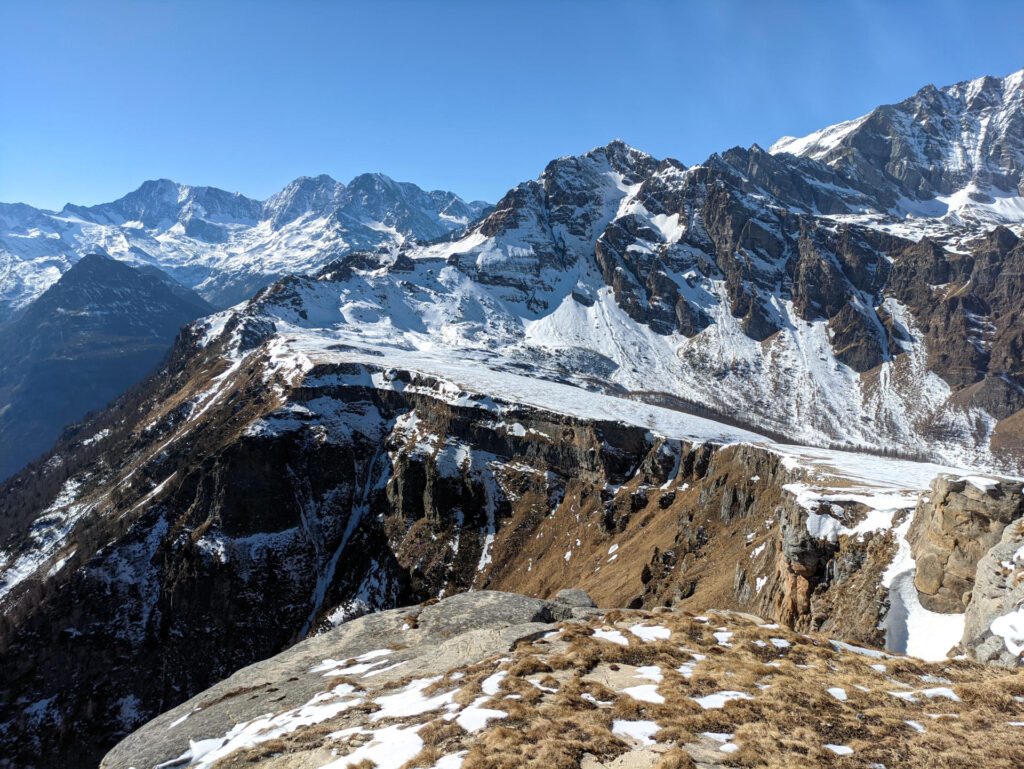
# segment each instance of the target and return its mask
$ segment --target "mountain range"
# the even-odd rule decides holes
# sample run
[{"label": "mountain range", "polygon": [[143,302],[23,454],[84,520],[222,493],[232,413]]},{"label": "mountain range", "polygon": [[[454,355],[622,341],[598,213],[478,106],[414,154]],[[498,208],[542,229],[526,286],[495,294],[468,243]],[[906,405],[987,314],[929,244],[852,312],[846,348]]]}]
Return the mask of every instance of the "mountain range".
[{"label": "mountain range", "polygon": [[487,208],[483,202],[466,203],[451,192],[422,190],[414,184],[397,182],[382,174],[362,174],[345,185],[325,175],[299,178],[263,202],[211,187],[181,185],[166,179],[148,181],[115,202],[92,206],[67,205],[58,212],[37,209],[24,204],[0,204],[0,322],[34,299],[82,256],[100,251],[129,264],[156,266],[218,307],[233,305],[284,274],[312,270],[349,251],[400,243],[409,238],[429,241],[465,226]]},{"label": "mountain range", "polygon": [[[791,628],[936,660],[960,653],[1006,666],[1020,665],[1019,619],[1024,460],[1024,186],[1023,72],[934,89],[801,139],[723,151],[694,166],[655,158],[620,141],[551,162],[536,179],[517,184],[492,208],[430,198],[437,232],[407,235],[389,207],[352,229],[338,202],[355,193],[320,176],[264,203],[159,183],[129,203],[41,215],[50,228],[75,218],[67,236],[26,235],[25,243],[73,244],[114,232],[124,256],[149,238],[148,258],[219,306],[287,271],[246,300],[184,326],[165,361],[149,377],[63,434],[49,454],[0,486],[0,746],[22,766],[89,766],[131,730],[246,666],[365,614],[472,590],[497,589],[549,598],[565,587],[584,587],[602,607],[746,611]],[[224,718],[188,723],[165,747],[199,766],[200,746],[233,728]],[[380,238],[355,251],[356,231]]]},{"label": "mountain range", "polygon": [[[50,447],[63,426],[76,422],[137,382],[162,359],[182,324],[245,298],[286,272],[315,269],[353,249],[394,247],[406,240],[435,240],[461,228],[487,208],[485,203],[466,203],[450,192],[424,191],[412,184],[396,182],[381,174],[363,174],[345,186],[325,175],[299,178],[264,202],[209,187],[192,187],[165,180],[150,181],[115,202],[89,207],[68,204],[60,213],[0,203],[0,352],[0,479],[9,476]],[[117,258],[117,266],[96,261],[100,256]],[[188,287],[210,298],[212,305]]]}]

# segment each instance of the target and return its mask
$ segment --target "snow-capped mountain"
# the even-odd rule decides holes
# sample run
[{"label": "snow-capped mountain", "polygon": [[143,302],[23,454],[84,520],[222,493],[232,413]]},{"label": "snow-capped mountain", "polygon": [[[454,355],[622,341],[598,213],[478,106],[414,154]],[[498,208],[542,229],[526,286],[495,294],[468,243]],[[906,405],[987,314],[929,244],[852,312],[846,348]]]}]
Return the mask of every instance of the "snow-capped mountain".
[{"label": "snow-capped mountain", "polygon": [[467,203],[451,192],[422,190],[414,184],[396,182],[381,174],[363,174],[347,186],[326,176],[298,178],[265,202],[210,187],[194,187],[165,180],[149,181],[117,201],[90,207],[67,205],[59,212],[44,211],[22,204],[0,204],[0,320],[34,299],[84,254],[101,251],[128,263],[157,266],[220,307],[238,302],[282,275],[313,270],[351,250],[386,246],[412,239],[431,240],[461,228],[478,217],[487,205],[481,202]]},{"label": "snow-capped mountain", "polygon": [[858,187],[868,186],[885,208],[879,212],[900,216],[939,218],[951,223],[1020,223],[1024,218],[1024,69],[1003,78],[983,77],[939,89],[929,84],[905,101],[880,107],[859,118],[817,131],[802,138],[784,137],[771,146],[771,153],[789,153],[821,161],[850,179]]}]

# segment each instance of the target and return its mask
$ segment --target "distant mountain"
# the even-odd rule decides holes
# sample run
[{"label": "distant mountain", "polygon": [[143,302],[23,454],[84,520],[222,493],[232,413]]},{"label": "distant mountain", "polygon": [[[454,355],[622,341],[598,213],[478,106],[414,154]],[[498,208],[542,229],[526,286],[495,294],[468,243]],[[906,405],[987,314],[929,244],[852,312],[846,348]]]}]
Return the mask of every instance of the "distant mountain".
[{"label": "distant mountain", "polygon": [[213,310],[203,299],[153,268],[135,269],[98,253],[83,257],[22,313],[0,328],[0,478],[6,477],[49,448],[65,425],[82,418],[88,411],[102,407],[151,370],[166,353],[180,326]]},{"label": "distant mountain", "polygon": [[397,182],[381,174],[363,174],[345,185],[326,176],[299,178],[264,202],[212,187],[192,187],[164,179],[144,182],[138,189],[113,202],[88,207],[69,204],[59,212],[44,211],[22,204],[0,204],[0,321],[35,298],[83,255],[99,250],[131,264],[157,266],[219,307],[235,304],[282,275],[314,270],[352,250],[392,246],[410,240],[432,240],[464,227],[485,211],[487,204],[479,201],[468,203],[449,191],[425,191],[413,184]]}]

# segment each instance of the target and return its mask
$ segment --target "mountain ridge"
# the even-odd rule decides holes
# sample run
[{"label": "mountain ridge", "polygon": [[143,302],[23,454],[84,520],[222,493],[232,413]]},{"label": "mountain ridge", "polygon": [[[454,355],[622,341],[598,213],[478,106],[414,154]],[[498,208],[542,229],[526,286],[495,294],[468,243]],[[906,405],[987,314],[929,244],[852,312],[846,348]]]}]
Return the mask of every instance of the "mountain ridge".
[{"label": "mountain ridge", "polygon": [[115,201],[89,206],[67,204],[59,211],[48,211],[21,204],[0,204],[0,321],[35,298],[79,257],[100,250],[129,263],[155,265],[221,307],[238,302],[281,275],[316,268],[346,251],[387,246],[411,238],[430,241],[465,226],[488,207],[481,201],[466,202],[450,191],[426,191],[410,183],[397,182],[380,173],[358,175],[347,186],[326,175],[298,178],[264,201],[209,186],[192,186],[165,179],[150,180]]},{"label": "mountain ridge", "polygon": [[816,131],[802,138],[784,137],[770,147],[771,154],[785,152],[819,160],[853,177],[860,177],[886,190],[885,200],[893,202],[888,212],[930,216],[972,216],[992,222],[1020,221],[1022,210],[1024,151],[1018,138],[1024,134],[1024,68],[1002,78],[986,76],[943,87],[925,86],[914,95],[897,103],[878,107],[864,116]]},{"label": "mountain ridge", "polygon": [[84,256],[36,300],[6,324],[0,325],[0,399],[5,406],[0,413],[0,478],[5,478],[51,447],[63,427],[104,406],[145,375],[162,360],[181,325],[214,309],[198,296],[161,273],[147,273],[97,253]]}]

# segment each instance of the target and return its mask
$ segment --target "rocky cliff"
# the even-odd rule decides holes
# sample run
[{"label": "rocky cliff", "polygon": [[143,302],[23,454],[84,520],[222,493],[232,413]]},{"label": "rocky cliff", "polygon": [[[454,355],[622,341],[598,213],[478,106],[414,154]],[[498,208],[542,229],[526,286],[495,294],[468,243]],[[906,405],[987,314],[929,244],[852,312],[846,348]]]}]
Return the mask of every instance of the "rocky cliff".
[{"label": "rocky cliff", "polygon": [[[920,654],[920,629],[901,616],[888,631],[877,629],[891,612],[883,573],[903,543],[898,524],[913,508],[918,493],[941,468],[920,463],[776,445],[755,434],[676,411],[594,393],[523,377],[505,381],[517,400],[467,387],[466,380],[386,366],[363,350],[327,349],[293,359],[283,339],[254,324],[228,324],[212,339],[202,326],[183,332],[165,370],[81,426],[45,461],[5,485],[2,658],[4,745],[20,766],[84,766],[132,728],[244,666],[362,614],[483,587],[548,597],[568,583],[586,588],[602,606],[728,608],[758,612],[795,629],[830,633]],[[75,450],[86,434],[100,446],[100,452]],[[236,358],[223,357],[230,343],[248,351]],[[41,495],[47,502],[43,516],[32,513]]]},{"label": "rocky cliff", "polygon": [[956,478],[941,476],[933,483],[929,493],[919,504],[908,536],[917,565],[915,584],[925,608],[944,613],[962,613],[970,602],[980,561],[1001,539],[1003,532],[1009,523],[1024,516],[1024,499],[1021,483],[993,483],[981,478]]}]

